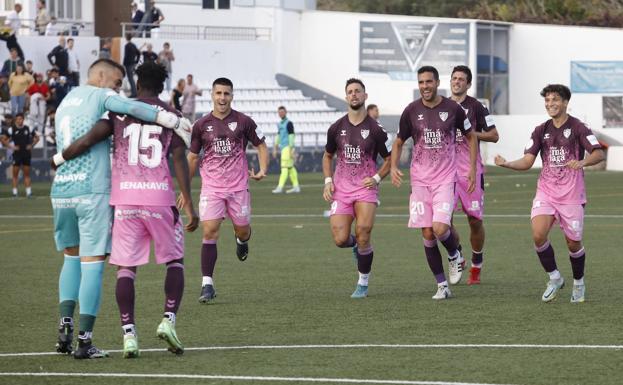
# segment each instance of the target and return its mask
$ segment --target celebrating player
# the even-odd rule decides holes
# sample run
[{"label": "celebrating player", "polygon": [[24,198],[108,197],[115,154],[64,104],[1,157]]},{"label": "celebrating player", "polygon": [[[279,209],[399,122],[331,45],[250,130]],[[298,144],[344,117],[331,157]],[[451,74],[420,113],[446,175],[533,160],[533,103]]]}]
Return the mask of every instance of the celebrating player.
[{"label": "celebrating player", "polygon": [[[535,128],[526,147],[522,158],[512,161],[508,161],[498,154],[495,159],[496,165],[515,170],[527,170],[531,168],[540,151],[543,167],[538,180],[536,194],[533,202],[531,214],[531,225],[536,252],[543,267],[549,276],[549,281],[541,301],[549,302],[556,298],[565,281],[557,269],[553,247],[548,239],[549,232],[554,223],[558,221],[567,241],[574,280],[571,302],[585,302],[584,268],[585,264],[585,252],[582,242],[584,211],[586,199],[583,168],[601,162],[604,158],[604,154],[598,141],[589,128],[578,119],[566,113],[571,94],[568,87],[558,84],[552,84],[545,87],[540,94],[544,98],[546,111],[551,118]],[[585,152],[590,154],[584,159]]]},{"label": "celebrating player", "polygon": [[471,193],[474,189],[476,174],[476,158],[477,146],[476,137],[471,131],[471,125],[460,105],[438,94],[439,80],[438,70],[431,66],[423,66],[418,71],[418,84],[421,98],[408,105],[401,116],[399,131],[391,151],[391,173],[392,183],[397,187],[401,186],[403,174],[399,168],[399,162],[404,142],[412,137],[414,143],[410,170],[411,184],[409,227],[422,229],[425,252],[429,266],[436,279],[438,287],[436,294],[432,298],[436,300],[446,299],[452,295],[445,277],[441,255],[436,240],[441,241],[448,253],[450,263],[449,278],[452,284],[459,282],[462,272],[463,259],[456,239],[450,230],[451,221],[454,204],[454,189],[456,178],[456,131],[459,130],[469,140],[470,152],[470,166],[467,183],[467,192]]},{"label": "celebrating player", "polygon": [[[331,203],[330,222],[335,244],[341,248],[352,247],[356,257],[359,276],[355,291],[351,294],[351,298],[366,298],[368,293],[369,277],[373,260],[373,249],[370,239],[378,203],[378,185],[389,172],[390,144],[387,133],[378,122],[368,116],[365,107],[367,96],[363,82],[358,79],[350,78],[346,83],[345,89],[348,113],[333,124],[327,132],[327,142],[322,162],[325,181],[323,196],[326,201]],[[379,153],[385,162],[377,172],[376,160]],[[335,172],[332,178],[332,160],[337,153]],[[352,223],[356,219],[355,236],[351,234]]]},{"label": "celebrating player", "polygon": [[[457,206],[460,200],[462,211],[466,214],[470,229],[470,240],[472,248],[472,255],[470,273],[467,281],[467,285],[480,284],[480,276],[483,260],[483,251],[485,236],[485,232],[483,224],[484,198],[484,169],[479,149],[479,141],[498,142],[499,136],[492,117],[486,107],[476,99],[466,94],[471,86],[472,78],[471,70],[466,66],[455,66],[451,75],[451,99],[458,103],[463,107],[472,127],[473,134],[478,139],[477,146],[476,176],[474,189],[470,194],[467,190],[470,167],[470,144],[465,140],[460,129],[456,130],[456,155],[457,181],[455,189],[455,198]],[[453,225],[452,230],[457,240],[459,250],[461,250],[458,233]]]},{"label": "celebrating player", "polygon": [[[231,108],[233,97],[233,83],[228,78],[218,78],[213,82],[211,96],[213,103],[212,112],[198,120],[193,126],[190,150],[188,157],[191,180],[199,164],[202,183],[199,208],[203,231],[203,243],[201,252],[202,286],[199,302],[208,303],[216,297],[213,279],[213,275],[217,257],[217,242],[222,221],[227,215],[232,219],[236,240],[236,255],[240,261],[246,260],[248,255],[248,242],[251,236],[250,217],[251,213],[250,196],[248,189],[248,177],[259,181],[265,177],[268,166],[268,153],[263,134],[251,118]],[[257,148],[259,161],[259,170],[256,174],[252,168],[249,172],[246,154],[246,149],[248,141]],[[199,161],[199,153],[203,148],[203,158]]]},{"label": "celebrating player", "polygon": [[[88,152],[66,162],[60,151],[53,158],[54,166],[60,166],[52,183],[51,197],[54,215],[55,241],[59,251],[64,250],[65,257],[59,280],[60,323],[57,352],[70,354],[72,350],[74,310],[78,299],[80,303],[79,342],[73,357],[80,359],[104,357],[108,354],[92,345],[92,333],[100,302],[100,295],[105,256],[110,253],[112,211],[109,205],[110,185],[110,144],[107,139],[92,146]],[[188,122],[167,111],[159,111],[156,107],[122,98],[111,89],[121,84],[125,71],[119,64],[107,59],[99,59],[89,67],[87,84],[73,89],[64,99],[57,110],[56,121],[57,143],[61,151],[77,139],[87,133],[106,110],[132,115],[146,121],[183,131],[190,129]]]}]

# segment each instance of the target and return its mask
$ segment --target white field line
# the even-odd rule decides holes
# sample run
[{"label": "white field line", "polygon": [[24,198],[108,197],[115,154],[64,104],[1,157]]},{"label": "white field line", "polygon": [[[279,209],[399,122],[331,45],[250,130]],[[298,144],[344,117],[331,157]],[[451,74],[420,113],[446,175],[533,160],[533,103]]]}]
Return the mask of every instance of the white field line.
[{"label": "white field line", "polygon": [[[252,218],[319,218],[324,217],[324,214],[252,214]],[[51,219],[53,215],[0,215],[0,219]],[[498,218],[530,218],[530,214],[485,214],[485,217]],[[616,219],[623,218],[623,214],[585,214],[584,218],[609,218]],[[376,214],[376,217],[385,218],[407,218],[409,214]]]},{"label": "white field line", "polygon": [[[280,350],[323,349],[369,349],[373,348],[388,349],[547,349],[556,350],[560,349],[573,350],[623,350],[623,345],[601,345],[565,344],[313,344],[309,345],[252,345],[228,346],[187,347],[184,351],[214,351],[237,350]],[[0,358],[5,357],[40,356],[55,355],[61,355],[55,352],[24,352],[20,353],[0,353]],[[141,349],[141,352],[165,352],[167,349],[155,348],[149,349]],[[113,350],[106,350],[110,353],[119,353],[123,350]]]},{"label": "white field line", "polygon": [[457,382],[431,381],[393,380],[388,380],[337,378],[297,377],[252,376],[207,375],[195,374],[157,374],[147,373],[143,374],[135,373],[75,373],[45,372],[27,373],[29,372],[0,372],[0,377],[4,376],[21,377],[93,377],[116,378],[134,378],[175,379],[201,379],[222,380],[245,381],[299,382],[324,383],[344,383],[367,384],[387,384],[410,385],[496,385],[494,384]]}]

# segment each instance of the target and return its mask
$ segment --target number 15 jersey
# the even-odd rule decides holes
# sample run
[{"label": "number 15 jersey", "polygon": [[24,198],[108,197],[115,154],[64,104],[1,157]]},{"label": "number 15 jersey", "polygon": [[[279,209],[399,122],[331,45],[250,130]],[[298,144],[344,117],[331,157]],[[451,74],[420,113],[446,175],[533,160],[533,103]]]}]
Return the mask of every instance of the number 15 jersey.
[{"label": "number 15 jersey", "polygon": [[[170,130],[153,123],[147,123],[127,115],[122,115],[110,113],[109,118],[114,128],[111,200],[110,205],[175,206],[175,190],[170,173],[168,162],[168,154],[171,149],[184,145],[183,141]],[[140,98],[141,101],[170,112],[179,113],[157,98]]]}]

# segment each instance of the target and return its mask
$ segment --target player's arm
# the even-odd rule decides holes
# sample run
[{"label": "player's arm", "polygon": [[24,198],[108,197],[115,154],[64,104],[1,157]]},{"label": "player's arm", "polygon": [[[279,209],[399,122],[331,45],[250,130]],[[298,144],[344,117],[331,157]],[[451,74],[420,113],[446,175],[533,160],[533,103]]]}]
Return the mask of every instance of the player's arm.
[{"label": "player's arm", "polygon": [[77,157],[88,150],[89,148],[107,138],[113,134],[113,126],[111,120],[103,119],[97,122],[87,133],[73,142],[61,152],[55,154],[51,160],[51,165],[54,170],[66,161]]},{"label": "player's arm", "polygon": [[294,153],[295,142],[295,138],[294,127],[292,122],[288,122],[287,128],[288,134],[288,144],[291,154],[292,157]]},{"label": "player's arm", "polygon": [[322,164],[323,174],[325,178],[324,183],[323,197],[325,201],[330,202],[333,200],[332,197],[334,190],[334,186],[332,178],[332,164],[334,156],[334,153],[329,152],[325,149],[322,160]]},{"label": "player's arm", "polygon": [[470,156],[470,170],[468,178],[469,182],[467,192],[470,193],[474,191],[476,180],[478,148],[479,147],[476,133],[472,130],[468,131],[466,136],[469,142]]},{"label": "player's arm", "polygon": [[190,182],[189,169],[184,146],[180,145],[173,148],[172,151],[172,156],[173,164],[178,185],[183,201],[182,208],[189,219],[189,223],[187,223],[185,227],[186,231],[193,232],[198,227],[199,219],[195,212],[192,200]]},{"label": "player's arm", "polygon": [[474,133],[478,140],[485,142],[497,143],[499,140],[499,135],[496,127],[488,131],[476,132],[474,132]]},{"label": "player's arm", "polygon": [[523,157],[512,161],[508,161],[500,155],[495,156],[495,164],[498,166],[518,171],[522,171],[529,170],[533,165],[535,161],[536,157],[535,155],[530,153],[526,153]]},{"label": "player's arm", "polygon": [[363,183],[366,188],[373,188],[380,184],[381,180],[386,177],[390,170],[391,166],[391,149],[392,145],[390,137],[384,129],[379,126],[377,131],[375,129],[376,148],[376,152],[385,160],[375,175],[364,178]]},{"label": "player's arm", "polygon": [[255,174],[253,169],[250,170],[249,175],[252,179],[259,181],[265,177],[267,172],[269,161],[268,148],[263,140],[259,145],[255,146],[258,152],[259,171]]},{"label": "player's arm", "polygon": [[565,166],[575,169],[580,169],[587,166],[591,166],[601,162],[605,159],[605,155],[599,142],[593,133],[588,127],[584,126],[579,134],[580,150],[588,152],[589,154],[584,160],[571,160]]},{"label": "player's arm", "polygon": [[574,169],[580,169],[584,167],[591,166],[599,163],[605,160],[605,152],[601,149],[594,149],[584,160],[572,160],[566,164],[567,166]]},{"label": "player's arm", "polygon": [[280,136],[278,131],[275,140],[273,150],[273,154],[272,154],[275,159],[277,156],[278,147],[280,143]]},{"label": "player's arm", "polygon": [[403,139],[398,136],[395,140],[392,146],[390,161],[390,166],[391,180],[392,184],[396,187],[400,187],[402,183],[403,172],[400,170],[399,165],[400,160],[404,143]]}]

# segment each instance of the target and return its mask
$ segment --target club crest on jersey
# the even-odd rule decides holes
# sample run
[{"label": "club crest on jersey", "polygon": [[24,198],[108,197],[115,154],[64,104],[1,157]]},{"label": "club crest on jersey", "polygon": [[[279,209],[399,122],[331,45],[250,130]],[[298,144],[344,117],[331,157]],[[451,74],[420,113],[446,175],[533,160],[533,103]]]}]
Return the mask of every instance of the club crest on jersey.
[{"label": "club crest on jersey", "polygon": [[447,119],[449,114],[447,113],[449,112],[439,112],[439,116],[441,120],[445,122]]},{"label": "club crest on jersey", "polygon": [[418,119],[419,121],[424,120],[423,114],[418,114]]},{"label": "club crest on jersey", "polygon": [[361,131],[361,135],[363,139],[366,139],[369,135],[370,130],[368,129],[362,129]]},{"label": "club crest on jersey", "polygon": [[567,128],[563,130],[563,136],[568,139],[569,138],[571,134],[571,129],[569,128]]},{"label": "club crest on jersey", "polygon": [[235,131],[237,127],[237,122],[231,122],[227,124],[229,125],[228,126],[231,131]]}]

